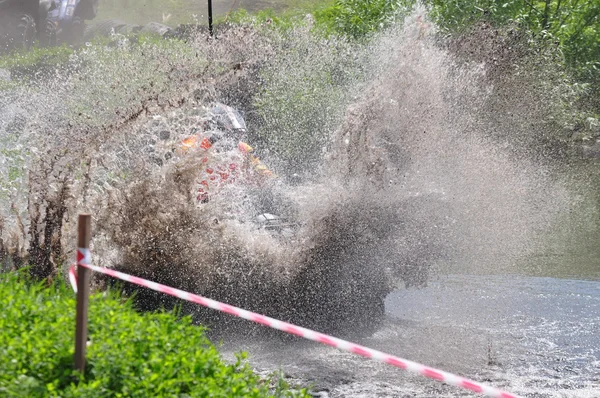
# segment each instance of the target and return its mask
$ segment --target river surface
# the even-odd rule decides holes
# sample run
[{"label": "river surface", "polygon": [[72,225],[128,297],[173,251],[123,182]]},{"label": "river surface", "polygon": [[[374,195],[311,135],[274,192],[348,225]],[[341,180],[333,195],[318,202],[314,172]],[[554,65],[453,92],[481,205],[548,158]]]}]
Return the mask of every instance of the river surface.
[{"label": "river surface", "polygon": [[[450,274],[439,277],[423,290],[400,289],[387,296],[387,318],[382,328],[373,335],[356,341],[360,344],[501,388],[526,397],[600,397],[600,280],[583,280],[515,275],[494,276]],[[271,340],[227,340],[222,348],[230,355],[233,350],[247,350],[250,354],[250,363],[262,372],[280,369],[293,380],[314,385],[314,391],[321,391],[321,396],[340,397],[401,397],[468,396],[472,394],[394,368],[311,342]]]}]

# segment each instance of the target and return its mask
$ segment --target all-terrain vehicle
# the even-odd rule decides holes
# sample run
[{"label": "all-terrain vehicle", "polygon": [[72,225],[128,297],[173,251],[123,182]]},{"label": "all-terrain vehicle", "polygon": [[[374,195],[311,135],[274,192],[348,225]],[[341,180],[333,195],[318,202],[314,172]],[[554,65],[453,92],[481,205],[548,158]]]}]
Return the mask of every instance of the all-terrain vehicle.
[{"label": "all-terrain vehicle", "polygon": [[0,50],[5,51],[27,49],[32,45],[36,38],[37,31],[37,27],[41,22],[40,13],[40,8],[44,8],[49,5],[49,1],[43,4],[38,0],[0,0]]},{"label": "all-terrain vehicle", "polygon": [[198,207],[219,207],[219,219],[238,222],[258,227],[287,242],[293,240],[294,230],[298,225],[290,220],[296,216],[291,209],[292,205],[285,196],[283,179],[273,173],[259,158],[254,148],[245,142],[247,137],[246,123],[241,113],[229,106],[217,102],[209,105],[175,112],[167,117],[157,115],[138,131],[138,138],[116,155],[126,171],[135,164],[129,165],[127,153],[142,153],[147,166],[157,174],[174,173],[181,186],[188,190],[189,203]]},{"label": "all-terrain vehicle", "polygon": [[226,186],[239,185],[244,185],[244,197],[251,202],[254,209],[257,213],[254,218],[248,220],[259,227],[288,240],[294,236],[294,223],[272,213],[282,211],[281,205],[269,188],[277,177],[261,161],[255,154],[253,148],[245,142],[247,130],[244,118],[236,109],[220,103],[215,103],[208,111],[207,115],[195,130],[193,134],[180,141],[177,146],[176,152],[190,153],[193,157],[201,158],[195,191],[195,198],[198,205],[209,202],[210,198],[220,194]]},{"label": "all-terrain vehicle", "polygon": [[98,9],[98,0],[52,0],[47,16],[47,22],[49,26],[40,37],[44,44],[53,45],[60,43],[78,44],[83,41],[86,28],[85,21],[95,19]]},{"label": "all-terrain vehicle", "polygon": [[84,21],[95,18],[99,0],[0,0],[0,52],[6,52],[29,49],[37,38],[42,46],[51,46],[61,43],[78,44],[83,40],[85,31]]}]

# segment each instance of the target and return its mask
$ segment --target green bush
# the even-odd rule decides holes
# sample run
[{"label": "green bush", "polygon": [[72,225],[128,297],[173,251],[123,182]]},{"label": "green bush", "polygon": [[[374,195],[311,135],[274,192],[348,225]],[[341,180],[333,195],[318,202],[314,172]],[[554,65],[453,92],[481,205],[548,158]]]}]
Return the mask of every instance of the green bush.
[{"label": "green bush", "polygon": [[274,380],[273,389],[269,380],[261,380],[244,361],[245,354],[239,354],[235,364],[229,364],[220,358],[218,351],[208,340],[202,327],[192,325],[189,318],[179,318],[173,313],[138,314],[132,309],[131,302],[112,292],[92,295],[89,309],[89,337],[92,343],[88,348],[86,375],[79,379],[73,369],[75,310],[75,295],[62,283],[56,283],[48,287],[40,283],[34,284],[24,279],[23,274],[0,274],[0,303],[3,309],[0,313],[0,396],[21,397],[232,397],[305,396],[305,392],[281,388],[281,380]]},{"label": "green bush", "polygon": [[315,17],[319,26],[324,27],[326,32],[345,35],[354,38],[362,38],[379,31],[389,25],[414,7],[416,1],[410,0],[336,0],[333,6],[325,9],[315,11]]},{"label": "green bush", "polygon": [[240,23],[251,22],[258,26],[267,23],[272,26],[289,30],[296,27],[304,25],[306,13],[312,13],[318,32],[324,32],[326,36],[339,35],[350,37],[354,39],[361,39],[386,27],[400,16],[403,15],[402,11],[410,10],[415,4],[414,0],[329,0],[315,3],[308,2],[283,12],[270,9],[260,11],[250,14],[244,9],[239,9],[229,15],[227,21],[233,23]]},{"label": "green bush", "polygon": [[600,0],[581,1],[577,0],[558,0],[536,1],[512,0],[501,1],[489,0],[430,0],[425,2],[431,7],[431,16],[441,29],[450,32],[455,32],[467,29],[479,20],[491,21],[496,27],[514,23],[533,37],[532,45],[536,47],[545,46],[557,46],[563,56],[565,64],[569,67],[572,74],[579,82],[589,86],[586,101],[593,103],[591,107],[600,112],[600,104],[597,99],[600,88]]},{"label": "green bush", "polygon": [[[335,0],[298,0],[300,1],[288,0],[287,8],[281,9],[277,9],[269,8],[251,12],[243,8],[236,9],[226,16],[217,19],[217,23],[227,22],[234,24],[251,24],[256,28],[265,27],[278,29],[284,31],[288,31],[299,27],[306,26],[307,22],[306,16],[309,14],[315,15],[328,10],[333,6]],[[285,4],[280,5],[285,7]]]}]

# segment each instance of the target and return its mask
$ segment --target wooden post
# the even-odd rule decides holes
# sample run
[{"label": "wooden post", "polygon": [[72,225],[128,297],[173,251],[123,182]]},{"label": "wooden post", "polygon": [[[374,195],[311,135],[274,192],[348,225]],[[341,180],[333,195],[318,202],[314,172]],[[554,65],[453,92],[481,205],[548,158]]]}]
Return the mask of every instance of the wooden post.
[{"label": "wooden post", "polygon": [[[88,310],[90,286],[90,277],[91,271],[83,267],[77,267],[77,301],[76,324],[75,349],[75,355],[74,359],[75,365],[75,369],[83,374],[85,370],[87,337]],[[89,249],[89,245],[91,238],[91,215],[87,214],[80,214],[78,221],[78,248],[82,248]]]},{"label": "wooden post", "polygon": [[213,17],[212,0],[208,0],[208,14],[209,32],[211,37],[215,36],[214,35],[213,26]]}]

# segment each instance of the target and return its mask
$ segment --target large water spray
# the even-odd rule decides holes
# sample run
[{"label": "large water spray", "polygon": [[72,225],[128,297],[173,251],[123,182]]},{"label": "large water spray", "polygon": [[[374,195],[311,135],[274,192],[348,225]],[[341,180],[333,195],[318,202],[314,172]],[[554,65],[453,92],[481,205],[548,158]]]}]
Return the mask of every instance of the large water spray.
[{"label": "large water spray", "polygon": [[[85,211],[94,214],[94,257],[104,265],[253,310],[323,330],[350,331],[361,325],[371,329],[384,314],[383,298],[398,285],[424,286],[433,269],[448,267],[468,268],[494,260],[495,267],[511,270],[558,220],[569,195],[548,164],[499,140],[490,107],[498,101],[484,64],[460,64],[432,39],[431,26],[419,15],[383,33],[368,46],[315,37],[307,27],[281,33],[254,27],[228,27],[213,41],[201,36],[184,41],[134,41],[113,36],[112,46],[81,48],[62,69],[0,92],[3,162],[1,254],[7,268],[32,263],[32,272],[41,278],[62,273],[73,249],[76,214]],[[192,195],[200,165],[197,157],[172,151],[179,141],[194,132],[211,103],[219,101],[244,111],[256,149],[279,177],[268,186],[270,200],[295,226],[293,239],[282,240],[248,222],[261,206],[247,187],[233,187],[204,205],[198,207]],[[520,133],[544,125],[528,123],[543,115],[533,110],[525,115],[510,113],[510,128]],[[172,300],[144,290],[135,295],[142,309],[176,305]],[[187,307],[201,323],[213,320],[212,314]],[[109,282],[97,279],[96,286],[101,288]]]}]

